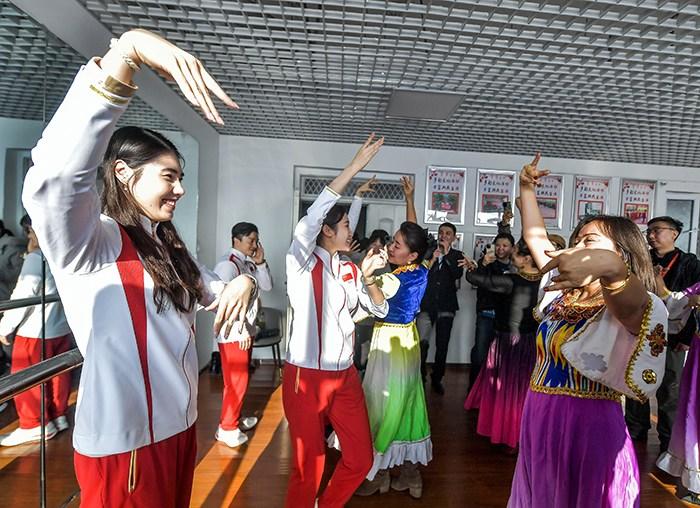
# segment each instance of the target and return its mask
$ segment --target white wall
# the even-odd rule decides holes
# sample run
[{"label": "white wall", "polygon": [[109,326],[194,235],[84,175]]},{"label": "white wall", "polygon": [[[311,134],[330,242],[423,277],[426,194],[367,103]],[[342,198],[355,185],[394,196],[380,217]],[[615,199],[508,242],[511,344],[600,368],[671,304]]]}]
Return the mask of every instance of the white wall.
[{"label": "white wall", "polygon": [[[7,151],[9,149],[29,149],[33,148],[41,135],[43,128],[43,123],[39,121],[0,117],[0,218],[4,218],[2,216],[5,204],[5,190],[6,170],[5,166]],[[11,221],[5,220],[5,226],[16,234],[19,234],[19,226]],[[7,193],[13,196],[16,194],[16,190]],[[7,168],[11,171],[15,168]]]},{"label": "white wall", "polygon": [[[275,282],[273,292],[263,295],[264,304],[282,309],[286,308],[287,302],[284,281],[284,256],[290,242],[293,224],[293,169],[295,165],[331,168],[342,168],[354,155],[358,145],[336,143],[230,136],[222,136],[220,140],[220,158],[216,237],[216,249],[219,254],[230,246],[230,225],[241,220],[252,221],[258,225]],[[420,220],[424,205],[426,166],[430,164],[474,168],[517,170],[532,157],[528,155],[511,155],[405,148],[385,146],[367,169],[404,174],[414,174],[416,178],[416,206]],[[697,186],[683,184],[682,188],[700,188],[700,170],[693,168],[624,164],[608,162],[547,158],[545,153],[541,166],[554,172],[569,175],[565,179],[564,231],[554,231],[567,238],[570,232],[573,179],[573,174],[610,176],[669,181],[669,187],[679,187],[672,181],[697,182]],[[473,340],[475,293],[465,281],[459,293],[460,309],[454,324],[448,361],[466,363]],[[495,228],[472,226],[475,199],[476,171],[472,170],[467,183],[466,209],[468,223],[457,228],[465,233],[465,250],[470,251],[473,233],[495,234]],[[616,212],[619,199],[619,178],[614,178],[612,184],[610,210]],[[655,214],[664,213],[664,185],[659,185]],[[517,240],[520,225],[516,223],[514,231]]]}]

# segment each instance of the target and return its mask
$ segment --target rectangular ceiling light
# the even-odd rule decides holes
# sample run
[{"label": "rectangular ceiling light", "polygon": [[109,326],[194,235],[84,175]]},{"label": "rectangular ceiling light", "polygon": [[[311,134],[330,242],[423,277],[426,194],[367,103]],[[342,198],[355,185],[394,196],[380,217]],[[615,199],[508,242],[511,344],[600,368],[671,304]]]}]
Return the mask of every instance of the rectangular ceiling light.
[{"label": "rectangular ceiling light", "polygon": [[399,89],[394,89],[390,98],[385,114],[386,118],[407,119],[412,119],[443,122],[447,120],[450,116],[459,106],[465,97],[463,94],[444,92],[422,91]]}]

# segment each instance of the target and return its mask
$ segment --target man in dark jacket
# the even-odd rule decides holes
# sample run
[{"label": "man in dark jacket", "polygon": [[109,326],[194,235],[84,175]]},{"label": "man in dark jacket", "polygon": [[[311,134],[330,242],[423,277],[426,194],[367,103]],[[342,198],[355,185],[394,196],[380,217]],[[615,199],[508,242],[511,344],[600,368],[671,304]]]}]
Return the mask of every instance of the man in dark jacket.
[{"label": "man in dark jacket", "polygon": [[[494,299],[500,297],[487,289],[488,288],[477,288],[476,321],[474,344],[470,353],[470,377],[469,390],[473,385],[488,354],[489,347],[494,335],[495,303]],[[477,264],[477,272],[486,274],[501,275],[511,270],[511,256],[515,241],[506,222],[501,222],[499,226],[499,234],[495,237],[493,248],[486,252]]]},{"label": "man in dark jacket", "polygon": [[[647,225],[647,240],[651,248],[651,255],[654,266],[660,271],[669,290],[680,291],[700,281],[700,262],[694,254],[684,252],[675,246],[675,242],[682,231],[683,223],[669,216],[664,216],[651,219]],[[671,432],[677,409],[679,393],[679,383],[686,353],[697,325],[692,313],[686,325],[680,333],[668,336],[668,345],[664,378],[656,393],[658,405],[658,419],[657,428],[659,436],[661,453],[668,448]],[[643,404],[627,398],[625,416],[632,439],[644,441],[651,426],[649,401]]]},{"label": "man in dark jacket", "polygon": [[464,258],[463,253],[450,247],[456,238],[456,227],[447,221],[438,228],[438,245],[433,256],[433,264],[428,275],[428,281],[425,293],[421,303],[421,311],[418,316],[417,321],[420,336],[421,354],[421,371],[425,380],[426,372],[425,365],[428,351],[430,334],[434,325],[436,330],[436,347],[435,358],[431,376],[433,390],[437,393],[444,394],[444,389],[442,382],[444,375],[449,342],[455,314],[458,309],[457,294],[457,281],[463,276],[463,269],[458,265],[458,261]]}]

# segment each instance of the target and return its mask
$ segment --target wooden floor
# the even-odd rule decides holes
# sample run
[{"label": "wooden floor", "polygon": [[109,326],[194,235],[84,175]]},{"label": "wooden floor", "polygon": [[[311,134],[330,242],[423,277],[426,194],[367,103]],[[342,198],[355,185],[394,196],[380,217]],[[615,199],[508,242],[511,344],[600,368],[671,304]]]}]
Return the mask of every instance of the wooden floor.
[{"label": "wooden floor", "polygon": [[[200,379],[198,434],[198,461],[191,507],[217,507],[262,508],[283,506],[291,451],[287,428],[282,409],[278,372],[271,365],[263,365],[253,375],[244,413],[258,415],[261,419],[248,444],[232,450],[213,439],[218,420],[222,385],[221,377],[203,373]],[[423,470],[424,494],[420,501],[411,499],[406,493],[395,492],[363,498],[354,497],[347,507],[409,508],[413,506],[440,507],[506,507],[515,459],[475,434],[476,412],[467,413],[462,408],[468,376],[466,367],[450,367],[445,382],[446,393],[443,397],[427,392],[435,459]],[[6,508],[39,506],[38,489],[38,444],[0,450],[0,506]],[[79,493],[73,472],[70,434],[64,431],[48,443],[48,507],[78,507]],[[649,444],[637,447],[642,477],[641,506],[651,508],[681,507],[685,504],[674,498],[674,482],[652,466],[658,451],[658,440],[651,434]],[[0,415],[0,433],[8,432],[17,426],[15,411],[10,408]],[[331,470],[339,455],[329,451],[326,474]]]}]

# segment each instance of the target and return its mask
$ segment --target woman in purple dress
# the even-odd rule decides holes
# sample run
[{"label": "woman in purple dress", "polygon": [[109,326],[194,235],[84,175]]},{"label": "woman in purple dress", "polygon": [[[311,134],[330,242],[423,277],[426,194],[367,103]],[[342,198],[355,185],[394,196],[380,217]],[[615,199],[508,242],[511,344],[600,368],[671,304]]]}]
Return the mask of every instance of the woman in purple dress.
[{"label": "woman in purple dress", "polygon": [[635,223],[623,217],[599,216],[582,220],[574,231],[572,248],[555,252],[546,232],[535,194],[538,179],[549,172],[537,170],[539,153],[531,164],[525,166],[520,176],[523,235],[537,264],[543,273],[542,293],[536,317],[541,321],[536,336],[537,357],[523,411],[519,453],[508,508],[568,508],[572,507],[627,508],[639,506],[639,474],[634,450],[624,421],[620,399],[622,394],[644,400],[661,382],[665,352],[666,310],[661,300],[650,292],[655,285],[651,262],[644,238]]}]

